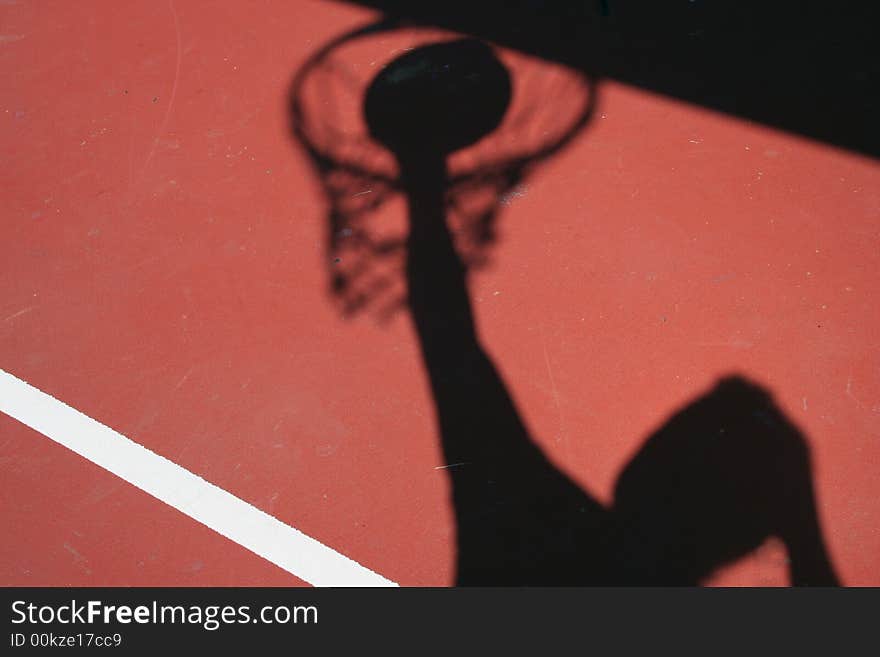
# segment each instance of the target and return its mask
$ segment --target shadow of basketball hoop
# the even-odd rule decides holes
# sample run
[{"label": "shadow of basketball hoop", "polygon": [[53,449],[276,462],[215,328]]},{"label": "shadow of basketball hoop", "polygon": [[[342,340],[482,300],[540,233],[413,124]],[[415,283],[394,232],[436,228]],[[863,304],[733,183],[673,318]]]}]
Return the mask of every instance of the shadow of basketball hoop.
[{"label": "shadow of basketball hoop", "polygon": [[[647,441],[619,475],[612,506],[606,508],[554,466],[533,440],[492,361],[485,352],[475,330],[466,277],[493,244],[500,196],[560,149],[586,125],[596,101],[593,84],[581,76],[568,79],[581,94],[559,94],[560,106],[552,105],[553,96],[533,99],[539,111],[525,113],[518,69],[510,66],[490,47],[477,41],[438,34],[398,50],[363,81],[354,74],[361,54],[350,53],[348,66],[332,55],[354,42],[398,29],[385,23],[358,30],[332,42],[307,62],[294,81],[291,105],[294,134],[315,163],[328,203],[328,258],[335,260],[344,248],[355,269],[333,270],[331,291],[348,313],[369,306],[393,283],[363,282],[378,261],[399,257],[399,269],[386,269],[386,277],[399,276],[406,295],[401,299],[414,324],[434,401],[440,438],[451,487],[457,530],[457,584],[466,585],[697,585],[721,566],[748,554],[770,537],[780,538],[787,548],[792,584],[833,585],[837,583],[819,528],[807,441],[762,388],[740,377],[729,377],[670,417]],[[371,237],[370,217],[391,195],[405,199],[406,229],[390,244]],[[327,118],[328,104],[308,98],[312,74],[317,74],[324,93],[334,84],[355,94],[354,108]],[[460,211],[461,198],[483,187],[489,199],[472,212]],[[346,119],[359,128],[345,131]]]},{"label": "shadow of basketball hoop", "polygon": [[[448,87],[445,105],[429,81],[450,80],[453,67],[461,67],[481,46],[444,31],[380,21],[344,34],[317,51],[296,73],[290,93],[291,126],[296,141],[305,149],[318,176],[327,204],[326,227],[326,260],[331,292],[346,316],[367,309],[383,320],[405,306],[406,289],[404,283],[406,230],[384,231],[380,220],[384,208],[405,196],[398,152],[409,143],[423,142],[428,135],[439,137],[443,121],[461,129],[467,110],[477,113],[505,98],[495,124],[456,148],[450,148],[442,204],[464,266],[473,270],[486,264],[497,240],[499,209],[537,167],[571,142],[589,122],[596,105],[597,87],[588,75],[513,52],[504,52],[495,71],[473,69],[458,89]],[[408,65],[416,75],[406,84],[389,84],[384,99],[373,95],[371,107],[363,108],[374,74],[398,52],[410,63],[402,63],[395,75],[406,77]],[[387,113],[386,120],[398,130],[401,144],[391,145],[372,132],[363,110]],[[393,88],[409,90],[409,99],[395,98]],[[420,47],[426,43],[436,44],[427,50]]]}]

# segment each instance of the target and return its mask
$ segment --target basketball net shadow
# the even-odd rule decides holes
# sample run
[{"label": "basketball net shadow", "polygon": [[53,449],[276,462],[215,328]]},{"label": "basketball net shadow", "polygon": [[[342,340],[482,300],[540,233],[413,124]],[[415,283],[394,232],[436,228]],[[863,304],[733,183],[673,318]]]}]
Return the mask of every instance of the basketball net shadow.
[{"label": "basketball net shadow", "polygon": [[[837,585],[818,522],[807,441],[763,389],[741,377],[730,377],[668,419],[646,442],[618,476],[612,506],[604,507],[557,469],[535,443],[477,334],[467,286],[468,273],[486,261],[495,238],[500,201],[537,166],[562,149],[586,126],[595,106],[595,83],[577,73],[504,59],[485,43],[384,21],[347,33],[319,50],[295,75],[291,97],[292,130],[314,165],[327,200],[327,243],[331,293],[346,314],[378,307],[383,317],[405,307],[414,325],[433,397],[457,526],[457,585],[698,585],[722,566],[749,554],[771,536],[782,540],[787,550],[792,585]],[[407,223],[404,233],[392,239],[371,235],[370,216],[393,196],[405,200]],[[362,75],[373,42],[389,52],[388,39],[400,39],[399,55]],[[334,101],[349,95],[355,107],[339,107]]]}]

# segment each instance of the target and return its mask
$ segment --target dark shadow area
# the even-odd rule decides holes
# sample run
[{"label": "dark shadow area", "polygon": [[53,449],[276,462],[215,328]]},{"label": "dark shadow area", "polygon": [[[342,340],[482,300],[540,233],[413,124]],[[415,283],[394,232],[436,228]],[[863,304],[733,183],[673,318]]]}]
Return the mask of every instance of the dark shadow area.
[{"label": "dark shadow area", "polygon": [[[441,101],[435,81],[448,73],[453,61],[436,63],[436,70],[423,69],[424,57],[404,61],[400,68],[422,74],[410,86],[389,85],[381,101],[367,96],[375,69],[359,66],[357,43],[364,41],[393,39],[393,35],[413,31],[395,20],[379,20],[340,35],[315,52],[297,71],[290,90],[291,127],[295,140],[304,148],[316,171],[327,203],[326,230],[326,256],[332,295],[346,317],[368,309],[384,320],[406,307],[406,229],[392,234],[377,228],[376,214],[388,201],[405,195],[399,154],[408,148],[466,152],[465,161],[446,172],[445,184],[440,198],[461,260],[470,271],[486,264],[497,238],[496,221],[502,201],[540,164],[567,146],[590,120],[599,94],[591,77],[561,66],[549,77],[541,60],[517,63],[517,70],[507,73],[502,66],[493,77],[486,71],[472,71],[471,80],[443,90],[450,95],[443,103],[448,118],[459,117],[455,127],[461,130],[470,109],[476,122],[481,103],[500,103],[498,121],[504,115],[507,126],[501,131],[479,123],[467,127],[473,135],[439,134],[441,122],[426,123],[426,118]],[[462,67],[473,53],[479,42],[463,40],[459,51],[437,50]],[[361,105],[367,102],[366,113],[384,109],[387,126],[375,125],[374,135],[366,127]],[[508,107],[513,76],[521,93],[513,107]],[[461,144],[432,144],[429,140],[462,138]],[[490,78],[500,87],[484,90],[478,88]],[[477,91],[493,92],[477,100],[469,96]],[[407,40],[392,43],[405,50]],[[355,112],[361,120],[350,120]]]},{"label": "dark shadow area", "polygon": [[[388,183],[406,199],[408,224],[404,243],[406,305],[415,328],[432,393],[457,525],[457,584],[462,585],[697,585],[721,566],[747,554],[771,536],[783,540],[789,554],[791,583],[799,585],[837,585],[818,524],[807,441],[762,388],[741,378],[730,377],[674,415],[649,437],[618,478],[612,507],[604,507],[554,466],[535,443],[477,334],[467,286],[468,264],[463,260],[448,221],[450,188],[455,184],[448,165],[450,155],[487,137],[501,124],[511,100],[510,74],[489,47],[471,38],[430,44],[408,51],[385,66],[371,81],[362,98],[362,110],[372,138],[392,153],[397,164],[397,180]],[[327,151],[314,148],[298,98],[292,100],[294,131],[313,158],[322,177],[334,168]],[[570,130],[584,127],[587,110]]]},{"label": "dark shadow area", "polygon": [[486,0],[477,3],[460,0],[358,0],[354,3],[379,9],[387,16],[441,26],[569,65],[596,78],[608,78],[876,157],[880,155],[880,136],[876,118],[880,113],[880,69],[876,33],[880,18],[880,4],[867,2],[835,4],[817,0],[524,0],[517,2]]}]

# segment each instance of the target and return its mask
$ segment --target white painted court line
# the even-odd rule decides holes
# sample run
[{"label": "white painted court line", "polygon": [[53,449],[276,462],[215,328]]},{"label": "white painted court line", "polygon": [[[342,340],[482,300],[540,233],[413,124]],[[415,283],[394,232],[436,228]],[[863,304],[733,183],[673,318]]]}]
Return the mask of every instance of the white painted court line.
[{"label": "white painted court line", "polygon": [[26,425],[276,565],[315,586],[349,586],[354,587],[397,586],[396,584],[174,463],[10,374],[0,368],[0,410]]}]

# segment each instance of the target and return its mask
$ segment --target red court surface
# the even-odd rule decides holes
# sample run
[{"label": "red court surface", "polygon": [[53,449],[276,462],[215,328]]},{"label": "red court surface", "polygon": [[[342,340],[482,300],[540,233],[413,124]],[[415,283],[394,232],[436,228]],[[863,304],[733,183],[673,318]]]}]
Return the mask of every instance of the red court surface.
[{"label": "red court surface", "polygon": [[[327,294],[324,200],[309,161],[288,134],[287,94],[294,72],[321,44],[377,15],[362,8],[328,2],[215,3],[178,0],[170,2],[9,2],[0,7],[0,118],[3,240],[0,261],[0,368],[403,586],[451,585],[455,574],[454,521],[432,404],[413,329],[405,312],[382,324],[367,314],[345,320]],[[608,504],[618,473],[654,429],[725,375],[739,373],[763,385],[809,440],[821,528],[843,585],[880,585],[880,317],[877,312],[880,256],[880,167],[869,158],[605,80],[595,118],[567,149],[538,168],[502,206],[499,243],[488,267],[471,277],[471,294],[480,334],[531,430],[553,463],[599,500]],[[0,494],[6,538],[0,547],[0,582],[4,585],[290,586],[304,582],[18,422],[0,413]],[[772,540],[706,582],[723,585],[786,585],[786,549]]]}]

